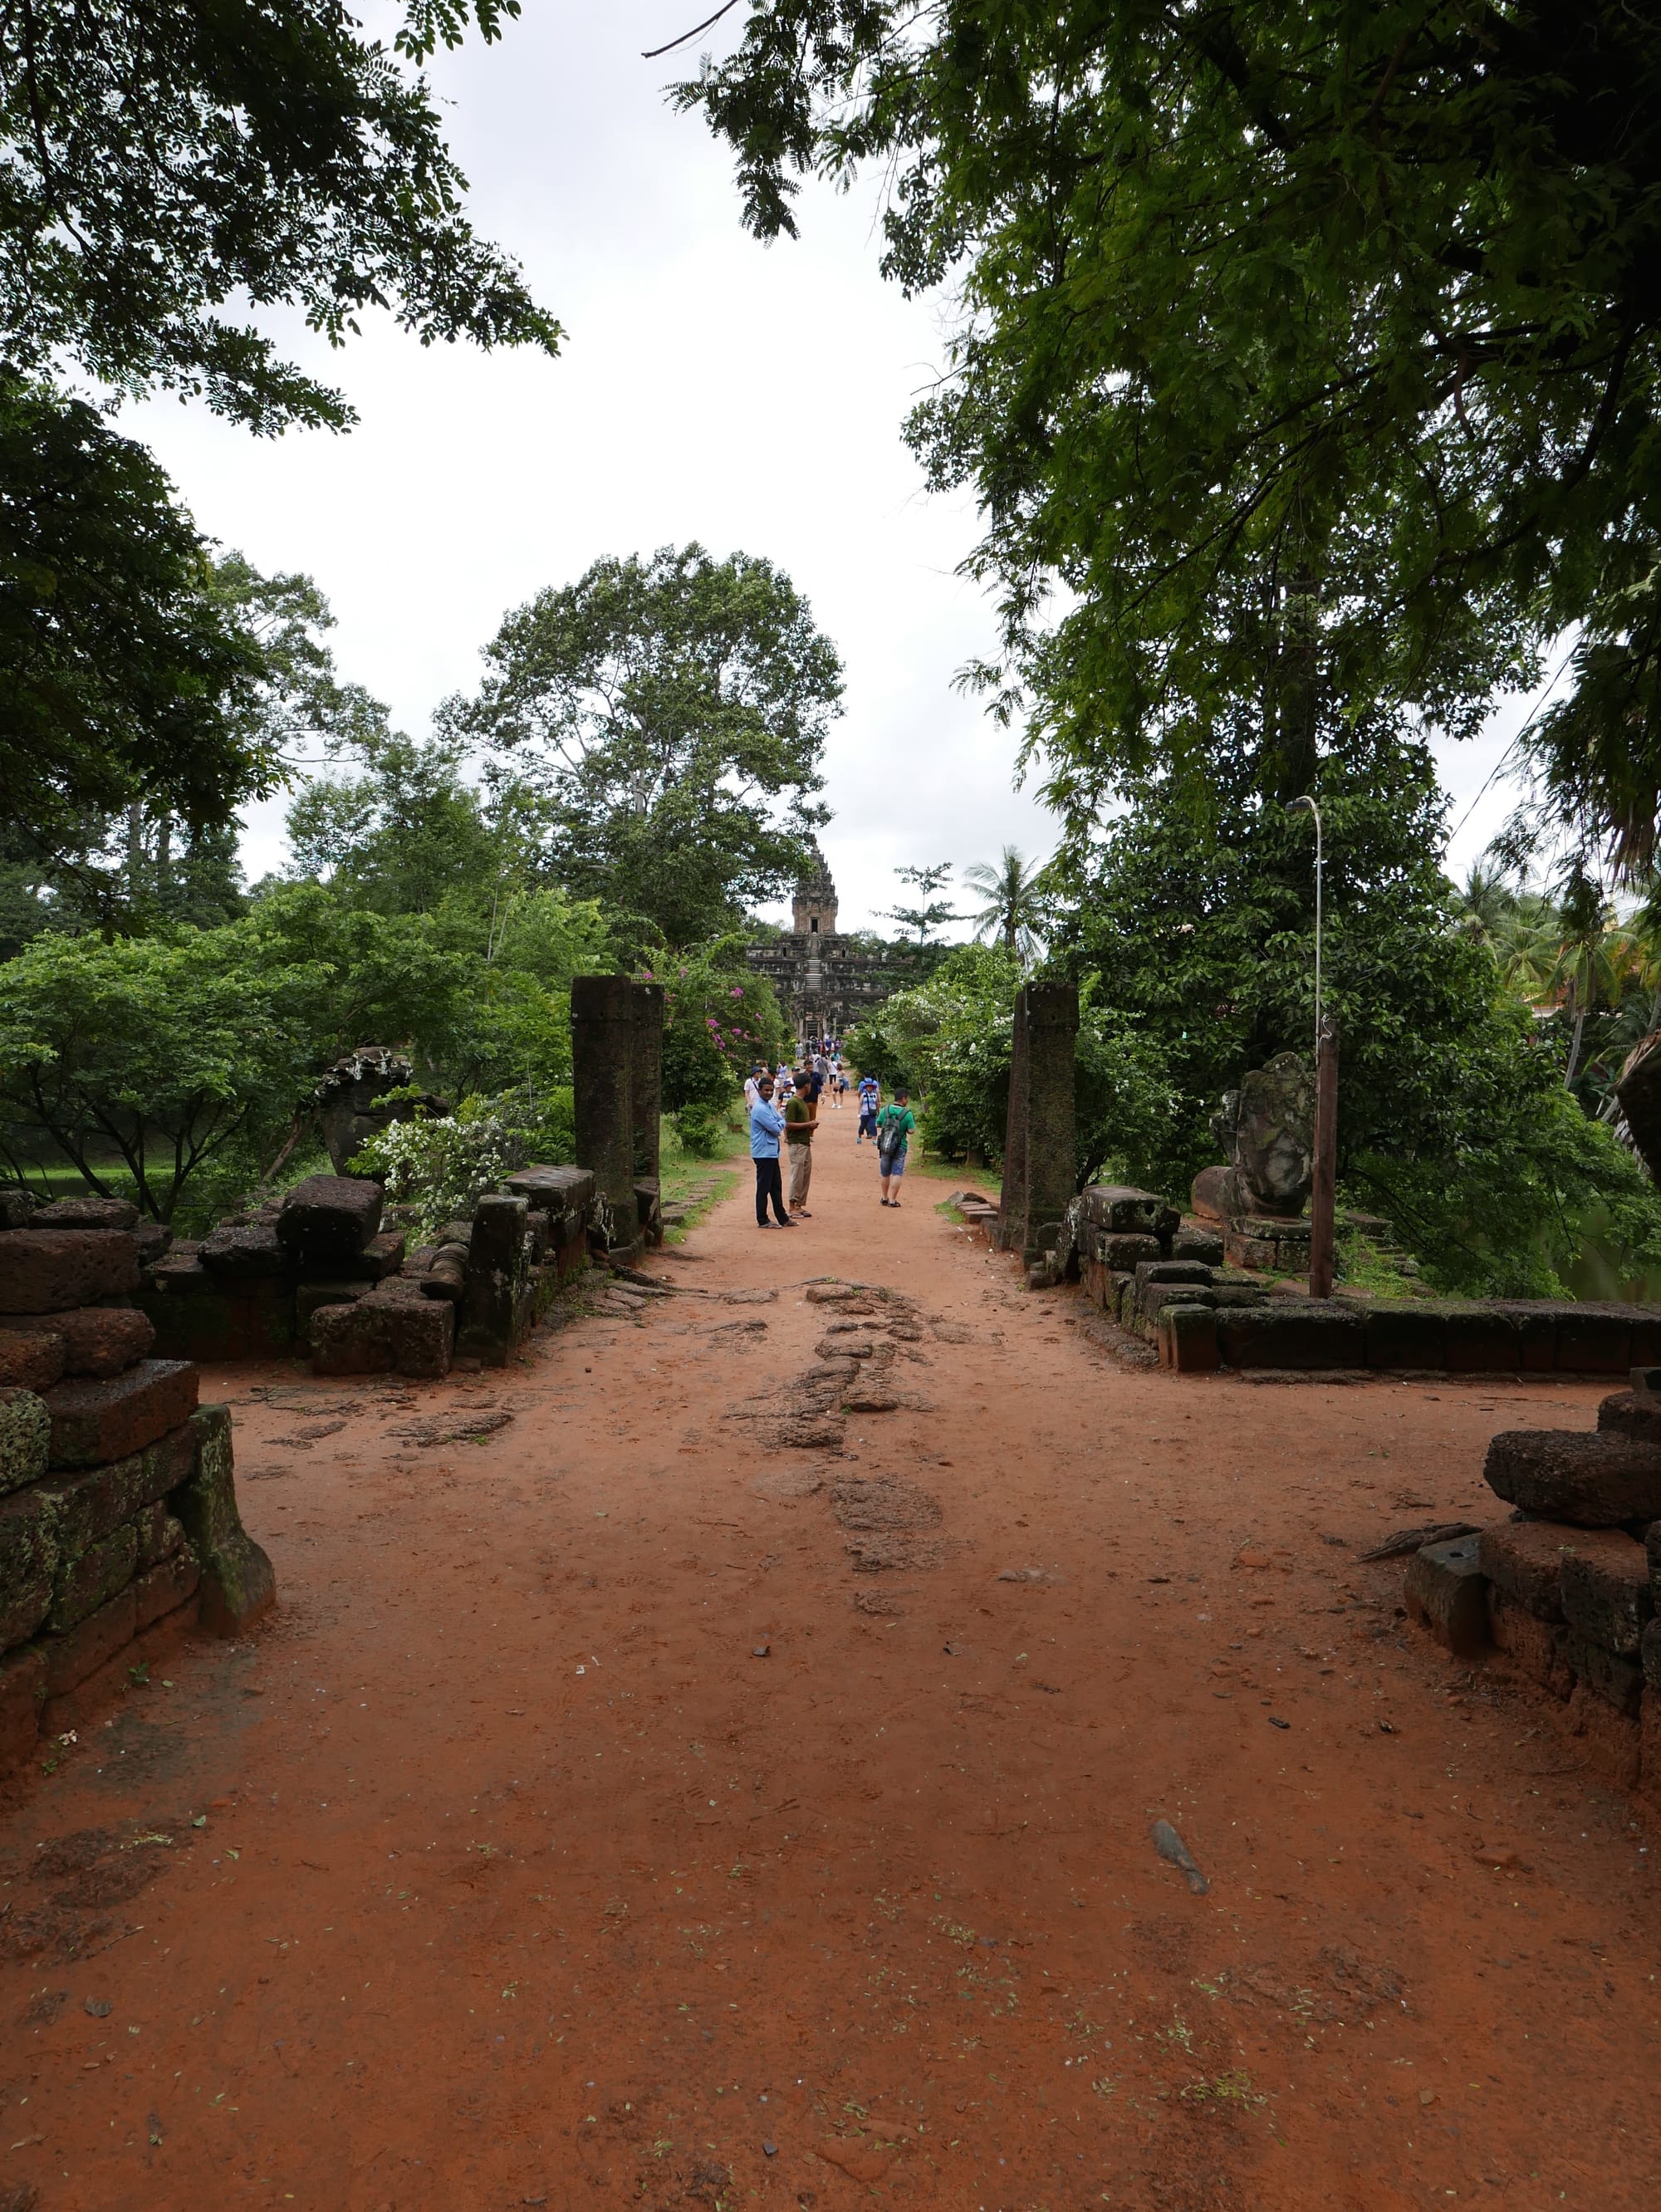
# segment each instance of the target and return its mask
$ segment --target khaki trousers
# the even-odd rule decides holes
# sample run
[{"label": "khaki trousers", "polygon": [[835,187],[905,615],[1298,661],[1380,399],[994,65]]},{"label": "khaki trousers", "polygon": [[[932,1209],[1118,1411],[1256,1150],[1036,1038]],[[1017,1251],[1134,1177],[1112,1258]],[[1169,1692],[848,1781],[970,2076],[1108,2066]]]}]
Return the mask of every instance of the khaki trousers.
[{"label": "khaki trousers", "polygon": [[808,1196],[811,1177],[812,1147],[810,1141],[788,1143],[789,1162],[789,1205],[793,1209],[804,1206]]}]

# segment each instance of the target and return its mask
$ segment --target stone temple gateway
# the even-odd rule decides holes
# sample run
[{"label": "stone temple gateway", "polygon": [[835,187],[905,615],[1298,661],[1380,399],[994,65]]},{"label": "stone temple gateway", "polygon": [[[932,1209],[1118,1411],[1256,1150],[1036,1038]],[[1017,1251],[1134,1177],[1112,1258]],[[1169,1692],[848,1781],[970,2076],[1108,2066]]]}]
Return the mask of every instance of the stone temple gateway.
[{"label": "stone temple gateway", "polygon": [[794,893],[791,931],[775,940],[749,948],[749,963],[773,983],[780,1000],[794,1018],[798,1039],[839,1034],[893,994],[914,980],[901,953],[870,945],[837,931],[838,900],[833,878],[821,857],[817,867],[798,882]]}]

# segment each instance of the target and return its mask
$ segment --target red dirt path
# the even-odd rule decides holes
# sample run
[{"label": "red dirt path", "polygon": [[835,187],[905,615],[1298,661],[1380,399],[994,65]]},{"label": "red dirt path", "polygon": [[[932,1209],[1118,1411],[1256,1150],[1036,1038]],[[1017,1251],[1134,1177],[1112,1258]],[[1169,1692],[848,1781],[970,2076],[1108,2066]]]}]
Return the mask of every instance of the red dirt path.
[{"label": "red dirt path", "polygon": [[[758,1236],[743,1191],[658,1271],[698,1290],[774,1289],[766,1304],[687,1297],[537,1335],[524,1365],[431,1388],[221,1370],[206,1393],[234,1401],[245,1518],[276,1563],[282,1613],[244,1645],[193,1644],[43,1777],[15,1784],[0,1823],[0,2179],[58,2208],[637,2206],[1131,2208],[1638,2205],[1661,2170],[1657,1893],[1645,1815],[1584,1775],[1520,1690],[1454,1665],[1396,1619],[1401,1567],[1359,1567],[1354,1554],[1399,1523],[1494,1509],[1477,1478],[1487,1435],[1526,1421],[1590,1425],[1594,1386],[1268,1386],[1125,1372],[1106,1357],[1076,1294],[1032,1295],[935,1210],[943,1187],[913,1176],[900,1212],[883,1212],[850,1115],[826,1121],[810,1224]],[[894,1376],[914,1406],[848,1419],[846,1458],[765,1443],[744,1401],[807,1368],[834,1310],[803,1299],[814,1275],[859,1277],[914,1299],[924,1324]],[[483,1406],[515,1414],[485,1442],[426,1445],[399,1429]],[[1149,1841],[1156,1816],[1173,1821],[1211,1884],[1197,1896]]]}]

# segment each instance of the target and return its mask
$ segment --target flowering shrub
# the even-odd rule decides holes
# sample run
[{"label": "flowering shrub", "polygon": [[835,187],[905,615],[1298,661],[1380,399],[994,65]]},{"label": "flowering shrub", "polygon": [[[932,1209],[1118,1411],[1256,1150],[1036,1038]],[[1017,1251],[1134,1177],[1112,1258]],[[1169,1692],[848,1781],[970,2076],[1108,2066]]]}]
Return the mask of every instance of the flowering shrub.
[{"label": "flowering shrub", "polygon": [[511,1128],[494,1115],[458,1115],[453,1118],[396,1121],[371,1138],[350,1164],[352,1172],[383,1178],[389,1202],[415,1209],[417,1237],[429,1240],[446,1220],[470,1217],[481,1196],[498,1188],[507,1175],[526,1164],[524,1133]]}]

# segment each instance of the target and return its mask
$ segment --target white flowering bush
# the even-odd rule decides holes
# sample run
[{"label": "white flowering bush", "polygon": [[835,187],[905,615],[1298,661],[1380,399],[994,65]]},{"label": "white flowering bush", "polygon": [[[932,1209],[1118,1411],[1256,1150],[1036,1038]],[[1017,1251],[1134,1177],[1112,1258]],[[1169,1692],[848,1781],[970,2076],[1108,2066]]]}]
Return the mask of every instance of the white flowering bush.
[{"label": "white flowering bush", "polygon": [[416,1237],[427,1240],[449,1219],[470,1217],[481,1196],[500,1187],[506,1176],[525,1164],[524,1136],[492,1114],[438,1119],[421,1118],[393,1122],[371,1138],[350,1164],[353,1173],[383,1177],[389,1202],[416,1210]]}]

